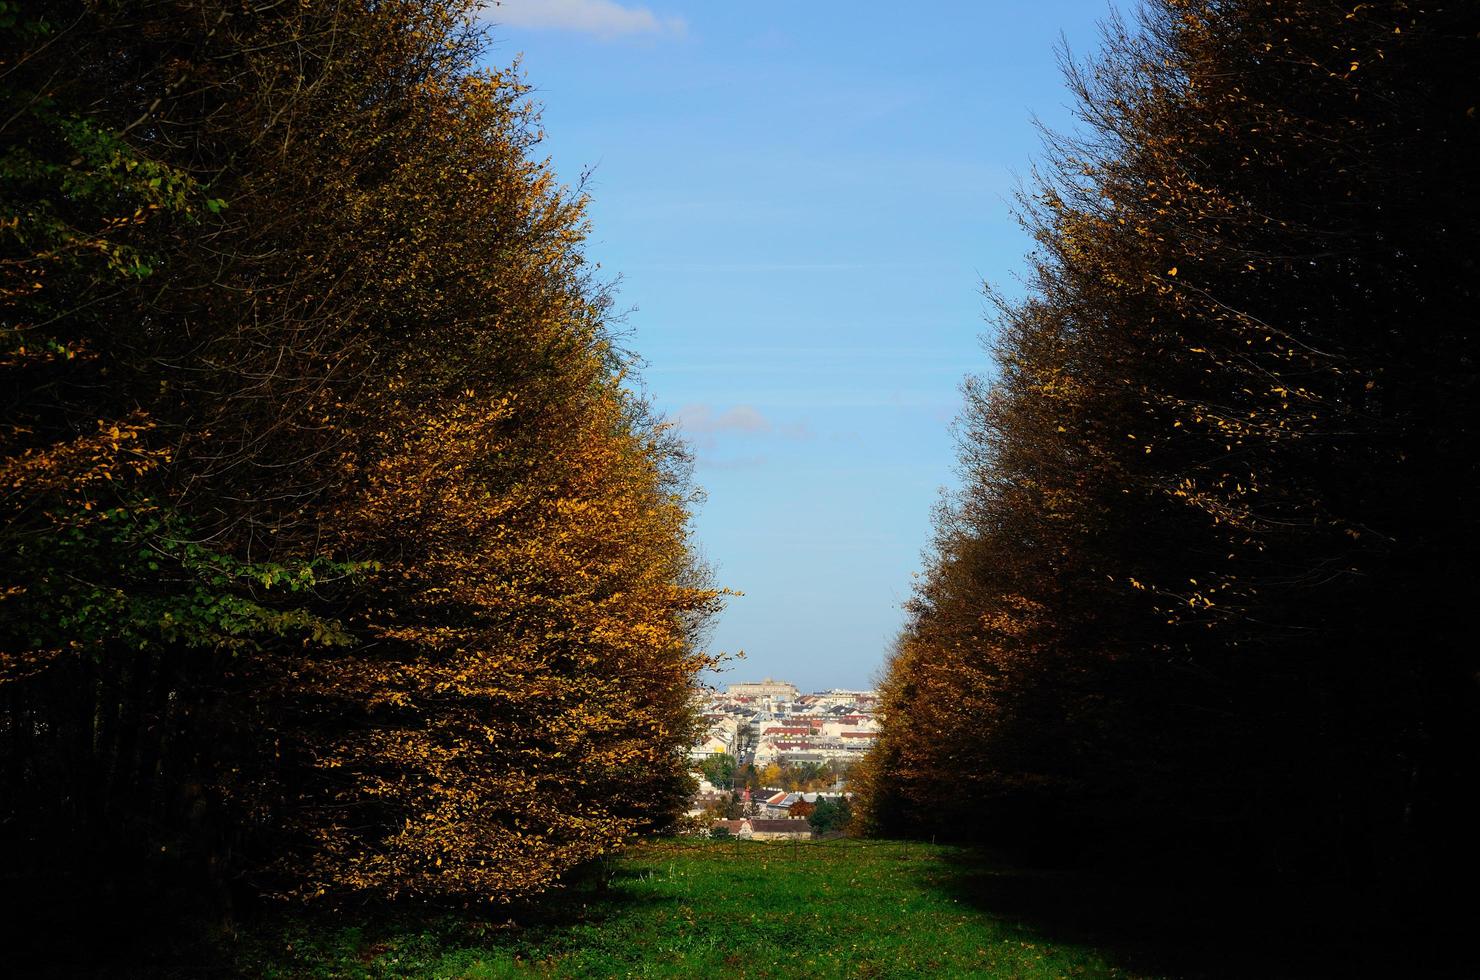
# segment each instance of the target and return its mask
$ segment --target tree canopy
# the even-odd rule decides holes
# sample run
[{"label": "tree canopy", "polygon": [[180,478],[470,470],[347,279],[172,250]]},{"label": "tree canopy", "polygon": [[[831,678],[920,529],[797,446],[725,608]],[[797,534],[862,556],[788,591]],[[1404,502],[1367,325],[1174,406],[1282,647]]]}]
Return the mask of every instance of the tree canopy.
[{"label": "tree canopy", "polygon": [[876,831],[990,838],[1041,854],[1183,861],[1195,855],[1231,873],[1263,872],[1370,893],[1409,894],[1474,862],[1468,793],[1477,771],[1478,664],[1466,613],[1474,604],[1477,472],[1468,434],[1477,418],[1474,332],[1480,145],[1472,82],[1480,71],[1476,10],[1466,4],[1153,0],[1134,24],[1110,20],[1097,58],[1067,65],[1081,125],[1047,137],[1045,159],[1022,200],[1036,243],[1024,298],[998,296],[993,372],[966,383],[960,454],[961,488],[940,506],[928,564],[887,672],[882,739],[859,774],[865,821]]},{"label": "tree canopy", "polygon": [[608,293],[583,253],[585,199],[538,158],[539,117],[518,68],[487,70],[473,5],[410,0],[297,4],[164,0],[125,4],[54,0],[1,7],[5,149],[0,158],[0,260],[4,581],[0,583],[0,835],[37,873],[189,881],[189,887],[310,898],[367,895],[498,901],[547,889],[570,869],[676,817],[687,791],[692,679],[710,661],[699,641],[721,598],[689,548],[690,460],[671,427],[650,410],[610,323]]}]

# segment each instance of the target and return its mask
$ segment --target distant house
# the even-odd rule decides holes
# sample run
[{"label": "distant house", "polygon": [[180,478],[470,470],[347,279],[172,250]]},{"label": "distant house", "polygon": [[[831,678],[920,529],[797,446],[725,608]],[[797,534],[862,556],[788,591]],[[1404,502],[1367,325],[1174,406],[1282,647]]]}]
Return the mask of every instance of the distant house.
[{"label": "distant house", "polygon": [[736,820],[716,820],[712,826],[715,829],[724,828],[735,838],[762,841],[811,839],[812,830],[807,820],[795,819],[777,819],[748,818]]},{"label": "distant house", "polygon": [[688,813],[693,816],[698,816],[717,807],[721,807],[728,803],[731,798],[731,792],[712,789],[708,791],[702,791],[696,794],[691,798]]},{"label": "distant house", "polygon": [[714,821],[711,825],[712,831],[725,830],[734,837],[748,839],[752,838],[751,822],[747,819],[722,819]]},{"label": "distant house", "polygon": [[752,838],[756,840],[785,840],[808,839],[812,837],[811,825],[805,820],[795,819],[755,819],[749,821]]},{"label": "distant house", "polygon": [[689,761],[700,761],[723,754],[729,754],[733,747],[732,742],[720,736],[711,734],[692,747],[689,753]]},{"label": "distant house", "polygon": [[[801,814],[810,813],[813,806],[822,801],[837,802],[844,794],[837,792],[783,792],[774,794],[758,801],[762,806],[761,815],[768,818],[796,818]],[[793,807],[799,803],[808,804],[800,811],[794,811]]]}]

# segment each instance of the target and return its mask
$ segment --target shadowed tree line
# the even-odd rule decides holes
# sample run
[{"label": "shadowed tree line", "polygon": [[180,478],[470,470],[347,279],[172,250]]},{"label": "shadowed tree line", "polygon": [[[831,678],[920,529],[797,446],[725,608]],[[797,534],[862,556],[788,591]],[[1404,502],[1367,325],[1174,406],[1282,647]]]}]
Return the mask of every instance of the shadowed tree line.
[{"label": "shadowed tree line", "polygon": [[243,894],[337,901],[381,896],[476,902],[526,897],[682,810],[701,633],[721,599],[688,549],[689,457],[632,387],[632,359],[613,337],[608,296],[583,257],[584,201],[535,156],[540,124],[518,71],[478,69],[484,42],[467,5],[415,0],[322,2],[0,2],[0,404],[0,846],[11,896],[40,881],[65,892],[74,909],[105,896],[175,894],[216,908]]},{"label": "shadowed tree line", "polygon": [[1081,125],[1047,139],[1046,159],[1023,198],[1035,242],[1023,299],[996,298],[995,372],[969,381],[959,430],[961,487],[940,506],[928,562],[882,687],[887,723],[857,781],[874,832],[984,839],[1053,863],[1106,863],[1170,873],[1192,867],[1216,881],[1252,878],[1337,894],[1375,914],[1472,880],[1480,700],[1472,612],[1476,604],[1476,323],[1480,150],[1480,13],[1472,3],[1151,0],[1133,24],[1111,20],[1096,58],[1066,66]]}]

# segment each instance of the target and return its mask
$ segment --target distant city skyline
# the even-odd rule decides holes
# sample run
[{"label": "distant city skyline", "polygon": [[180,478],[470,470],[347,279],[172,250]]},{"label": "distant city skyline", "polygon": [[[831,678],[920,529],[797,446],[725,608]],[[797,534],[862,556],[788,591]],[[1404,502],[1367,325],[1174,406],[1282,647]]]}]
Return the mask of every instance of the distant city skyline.
[{"label": "distant city skyline", "polygon": [[803,689],[872,687],[901,623],[940,488],[954,481],[953,419],[964,374],[985,370],[982,280],[1012,292],[1030,242],[1011,216],[1017,175],[1028,175],[1040,148],[1033,117],[1057,129],[1072,124],[1054,50],[1061,33],[1079,54],[1094,50],[1105,0],[1047,0],[1033,4],[931,3],[904,12],[895,4],[721,4],[509,1],[484,9],[494,42],[488,64],[505,66],[520,54],[550,135],[541,148],[567,183],[591,168],[592,232],[587,254],[620,282],[617,296],[625,342],[645,360],[644,387],[657,408],[679,424],[697,452],[696,479],[708,494],[695,523],[695,541],[722,585],[740,591],[714,629],[714,648],[747,655],[707,681],[719,687],[750,676],[785,676]]}]

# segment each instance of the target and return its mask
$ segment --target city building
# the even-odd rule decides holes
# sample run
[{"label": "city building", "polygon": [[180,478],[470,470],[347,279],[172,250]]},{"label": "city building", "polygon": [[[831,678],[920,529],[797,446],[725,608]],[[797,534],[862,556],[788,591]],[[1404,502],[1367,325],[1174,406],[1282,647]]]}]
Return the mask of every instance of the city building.
[{"label": "city building", "polygon": [[799,694],[799,689],[793,684],[767,677],[761,682],[744,683],[728,685],[727,694],[732,697],[758,698],[782,700],[795,700]]}]

